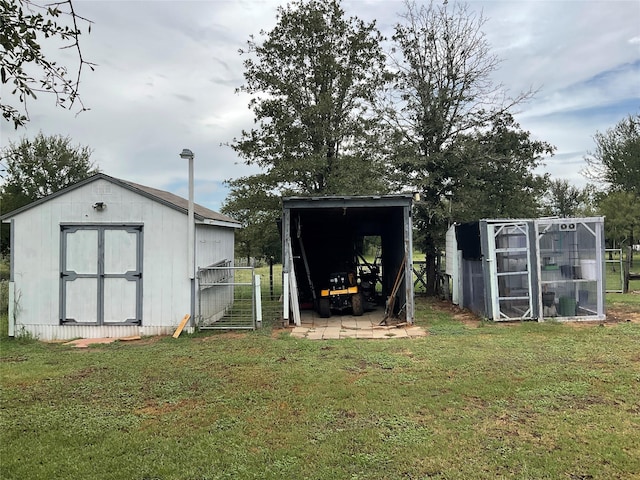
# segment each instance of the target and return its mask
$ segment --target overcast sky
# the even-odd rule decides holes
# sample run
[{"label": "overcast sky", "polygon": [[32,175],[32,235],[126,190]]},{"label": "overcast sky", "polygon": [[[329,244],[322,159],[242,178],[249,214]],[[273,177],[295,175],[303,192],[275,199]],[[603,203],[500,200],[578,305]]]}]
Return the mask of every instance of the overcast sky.
[{"label": "overcast sky", "polygon": [[[74,0],[77,13],[94,21],[91,34],[82,36],[81,45],[85,59],[97,64],[95,71],[85,70],[79,90],[85,105],[92,110],[79,114],[54,107],[52,98],[43,97],[29,104],[30,124],[16,131],[2,119],[1,146],[38,134],[70,136],[72,143],[92,148],[92,160],[109,175],[187,196],[187,164],[177,156],[184,147],[195,153],[196,202],[218,211],[227,193],[222,181],[256,172],[243,164],[232,149],[224,145],[254,123],[245,97],[233,91],[243,83],[242,57],[238,53],[250,35],[275,26],[276,6],[286,3],[268,0],[148,1]],[[557,151],[542,171],[580,186],[587,182],[580,173],[586,152],[594,149],[593,134],[611,127],[626,115],[640,112],[640,1],[512,0],[508,1],[469,1],[470,8],[488,17],[484,30],[495,53],[503,60],[494,77],[514,94],[532,87],[540,90],[534,100],[520,106],[516,119],[533,137],[556,145]],[[357,16],[368,21],[375,19],[383,35],[390,36],[404,4],[395,0],[352,0],[342,3],[348,16]],[[74,69],[72,51],[55,51],[51,53]],[[4,102],[10,92],[1,92]]]}]

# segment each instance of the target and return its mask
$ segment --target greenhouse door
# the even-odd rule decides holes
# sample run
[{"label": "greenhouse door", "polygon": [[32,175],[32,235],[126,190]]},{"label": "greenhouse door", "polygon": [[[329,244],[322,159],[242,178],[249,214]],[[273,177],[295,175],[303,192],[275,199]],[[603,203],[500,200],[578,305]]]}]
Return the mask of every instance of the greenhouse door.
[{"label": "greenhouse door", "polygon": [[529,232],[528,223],[515,223],[489,224],[488,229],[489,236],[491,284],[493,320],[500,321],[528,319],[533,317],[529,239]]},{"label": "greenhouse door", "polygon": [[61,230],[61,277],[60,300],[60,320],[62,324],[69,323],[87,325],[120,324],[141,324],[141,289],[142,283],[141,226],[63,226]]}]

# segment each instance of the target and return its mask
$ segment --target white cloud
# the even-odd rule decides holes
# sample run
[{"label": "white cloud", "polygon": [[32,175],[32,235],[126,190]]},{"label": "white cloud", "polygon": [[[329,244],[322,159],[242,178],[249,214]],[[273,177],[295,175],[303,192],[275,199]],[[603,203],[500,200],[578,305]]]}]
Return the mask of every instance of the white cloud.
[{"label": "white cloud", "polygon": [[[186,187],[187,169],[177,152],[190,147],[196,155],[197,201],[217,210],[226,193],[220,182],[257,171],[245,165],[230,147],[220,146],[253,125],[247,97],[234,92],[243,83],[243,59],[238,53],[251,34],[274,27],[277,6],[286,2],[249,0],[171,1],[140,1],[76,0],[76,12],[93,20],[92,34],[82,36],[84,58],[98,64],[95,72],[86,71],[80,88],[84,102],[92,110],[79,114],[54,108],[52,99],[43,98],[30,104],[31,122],[26,129],[16,132],[5,122],[2,126],[2,144],[38,133],[70,135],[72,141],[95,149],[92,157],[107,174],[181,193]],[[640,3],[635,1],[510,1],[470,1],[472,11],[483,9],[488,19],[484,30],[496,54],[504,59],[494,78],[514,92],[540,86],[537,97],[522,107],[517,117],[524,129],[558,147],[558,160],[548,160],[546,169],[555,176],[581,181],[578,171],[585,152],[592,148],[592,135],[640,108],[639,75]],[[403,1],[373,0],[345,0],[343,5],[348,16],[357,15],[367,21],[374,20],[388,38],[403,6]],[[72,60],[72,51],[57,51],[52,53]]]}]

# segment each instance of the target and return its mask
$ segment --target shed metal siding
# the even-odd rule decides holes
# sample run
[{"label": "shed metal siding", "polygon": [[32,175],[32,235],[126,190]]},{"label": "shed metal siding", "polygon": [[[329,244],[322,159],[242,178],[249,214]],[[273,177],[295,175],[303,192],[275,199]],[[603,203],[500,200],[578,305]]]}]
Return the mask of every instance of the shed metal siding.
[{"label": "shed metal siding", "polygon": [[[138,335],[170,334],[190,308],[190,280],[188,276],[187,239],[187,217],[185,213],[102,177],[71,189],[62,194],[56,194],[32,207],[20,210],[12,218],[12,270],[17,304],[16,319],[18,329],[22,326],[42,340],[63,339],[80,337],[89,338]],[[87,326],[59,325],[60,230],[61,224],[100,225],[114,225],[133,224],[142,225],[144,238],[142,267],[143,271],[142,326]],[[218,255],[233,259],[233,229],[206,225],[198,226],[197,260],[209,264],[219,259]],[[92,206],[102,201],[107,207],[100,212]]]},{"label": "shed metal siding", "polygon": [[203,224],[196,224],[196,268],[206,267],[223,260],[232,260],[234,257],[234,244],[235,234],[233,229]]}]

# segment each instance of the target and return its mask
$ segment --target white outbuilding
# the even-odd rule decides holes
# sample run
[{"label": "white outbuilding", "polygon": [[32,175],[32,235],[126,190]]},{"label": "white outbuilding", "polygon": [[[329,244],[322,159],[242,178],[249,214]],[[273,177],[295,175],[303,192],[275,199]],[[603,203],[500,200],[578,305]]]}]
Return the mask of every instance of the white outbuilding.
[{"label": "white outbuilding", "polygon": [[9,336],[27,333],[42,340],[172,334],[187,313],[193,320],[186,328],[193,327],[198,291],[194,284],[194,268],[233,263],[235,230],[241,224],[231,218],[196,204],[194,208],[195,228],[195,265],[190,265],[188,249],[188,200],[168,192],[144,186],[99,173],[69,187],[2,216],[2,221],[11,224],[11,248],[9,294]]}]

